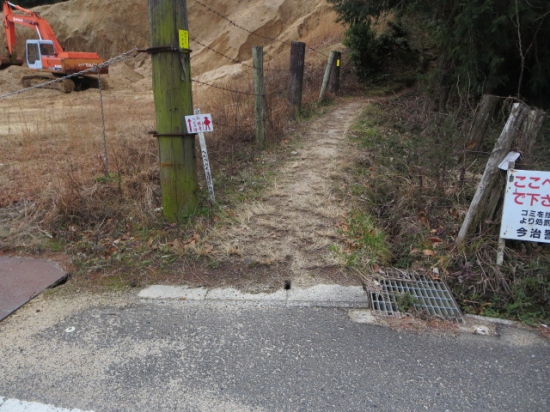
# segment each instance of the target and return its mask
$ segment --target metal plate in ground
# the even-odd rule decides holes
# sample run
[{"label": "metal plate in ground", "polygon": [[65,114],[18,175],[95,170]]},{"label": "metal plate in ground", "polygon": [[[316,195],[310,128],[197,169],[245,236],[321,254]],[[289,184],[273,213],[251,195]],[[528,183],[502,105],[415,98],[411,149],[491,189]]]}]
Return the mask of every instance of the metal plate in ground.
[{"label": "metal plate in ground", "polygon": [[14,257],[0,257],[0,320],[6,317],[17,309],[49,287],[62,281],[67,278],[67,273],[56,263],[51,261],[35,259]]},{"label": "metal plate in ground", "polygon": [[376,314],[390,316],[399,316],[404,314],[402,310],[407,309],[426,314],[430,316],[439,317],[452,320],[463,321],[462,314],[455,301],[447,285],[442,281],[429,278],[424,275],[416,273],[410,273],[406,278],[392,279],[390,278],[378,279],[378,287],[374,290],[369,290],[372,311]]}]

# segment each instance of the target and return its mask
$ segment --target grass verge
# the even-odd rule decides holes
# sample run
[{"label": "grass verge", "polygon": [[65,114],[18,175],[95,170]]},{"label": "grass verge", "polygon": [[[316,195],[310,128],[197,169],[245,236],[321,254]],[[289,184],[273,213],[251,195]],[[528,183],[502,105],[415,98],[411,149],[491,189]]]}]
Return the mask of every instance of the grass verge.
[{"label": "grass verge", "polygon": [[[494,142],[504,124],[505,114],[493,126],[482,150],[474,153],[467,152],[467,132],[472,114],[467,112],[444,114],[429,111],[430,99],[418,87],[390,100],[374,102],[366,109],[350,137],[359,151],[347,189],[347,195],[357,206],[361,219],[350,221],[346,232],[349,239],[361,238],[357,233],[363,233],[366,219],[370,222],[368,232],[385,233],[385,247],[378,246],[379,256],[385,256],[385,263],[394,267],[422,271],[434,277],[445,279],[451,286],[462,309],[468,313],[510,318],[531,324],[548,323],[550,319],[550,248],[548,244],[507,241],[504,266],[495,265],[499,226],[499,211],[493,220],[485,222],[464,248],[458,248],[454,241],[474,194]],[[533,170],[549,170],[547,151],[548,128],[546,128],[536,145],[537,158],[529,167]],[[371,254],[358,249],[359,256],[348,254],[350,261],[367,263],[371,261]],[[371,223],[369,216],[375,217]]]}]

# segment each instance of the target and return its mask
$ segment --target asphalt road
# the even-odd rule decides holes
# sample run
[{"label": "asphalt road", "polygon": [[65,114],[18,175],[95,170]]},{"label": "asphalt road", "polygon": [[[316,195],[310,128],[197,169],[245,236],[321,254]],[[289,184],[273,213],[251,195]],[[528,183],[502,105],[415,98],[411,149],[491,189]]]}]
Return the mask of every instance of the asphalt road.
[{"label": "asphalt road", "polygon": [[550,346],[547,341],[522,330],[502,325],[499,336],[418,334],[395,331],[389,328],[351,322],[347,309],[213,302],[141,300],[136,297],[124,296],[112,299],[38,299],[0,323],[0,397],[89,411],[438,411],[550,411]]}]

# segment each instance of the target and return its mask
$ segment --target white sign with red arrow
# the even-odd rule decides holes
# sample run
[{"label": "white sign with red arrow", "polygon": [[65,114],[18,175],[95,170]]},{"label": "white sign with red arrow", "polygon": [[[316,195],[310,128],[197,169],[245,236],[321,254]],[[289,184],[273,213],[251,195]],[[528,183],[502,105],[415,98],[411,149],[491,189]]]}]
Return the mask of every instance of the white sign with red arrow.
[{"label": "white sign with red arrow", "polygon": [[204,133],[206,131],[213,131],[211,114],[201,114],[200,109],[196,107],[194,116],[186,116],[186,120],[188,133],[198,133],[199,140],[205,173],[206,180],[209,192],[209,199],[213,204],[215,201],[214,186],[211,172]]},{"label": "white sign with red arrow", "polygon": [[189,134],[209,132],[213,132],[213,125],[212,118],[211,114],[196,114],[194,115],[185,116],[186,127]]}]

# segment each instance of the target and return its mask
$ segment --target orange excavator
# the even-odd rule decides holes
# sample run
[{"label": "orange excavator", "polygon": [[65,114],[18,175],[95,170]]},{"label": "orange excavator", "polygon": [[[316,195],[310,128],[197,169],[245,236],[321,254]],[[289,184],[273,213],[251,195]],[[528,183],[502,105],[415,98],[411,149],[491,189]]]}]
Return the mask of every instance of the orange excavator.
[{"label": "orange excavator", "polygon": [[[0,57],[0,69],[13,65],[22,65],[23,61],[17,57],[15,49],[16,40],[15,25],[21,25],[36,30],[39,39],[26,40],[25,62],[30,69],[41,73],[23,77],[23,86],[28,87],[49,81],[59,77],[71,76],[60,81],[51,83],[47,87],[58,89],[68,93],[74,90],[82,90],[92,87],[98,87],[98,74],[108,74],[108,66],[100,66],[104,61],[98,54],[91,52],[70,52],[64,51],[48,22],[37,13],[4,0],[3,7],[3,20],[6,33],[7,49],[8,55]],[[21,12],[16,14],[14,10]]]}]

